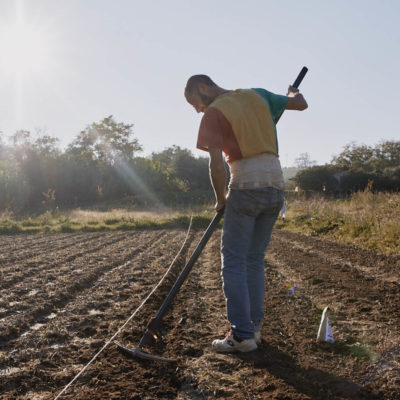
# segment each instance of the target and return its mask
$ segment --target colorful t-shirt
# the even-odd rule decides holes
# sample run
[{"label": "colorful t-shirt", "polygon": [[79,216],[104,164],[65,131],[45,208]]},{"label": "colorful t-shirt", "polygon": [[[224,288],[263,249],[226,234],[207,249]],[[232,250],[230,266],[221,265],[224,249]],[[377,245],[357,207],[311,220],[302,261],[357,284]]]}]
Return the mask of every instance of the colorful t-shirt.
[{"label": "colorful t-shirt", "polygon": [[264,153],[269,153],[278,156],[278,143],[275,124],[274,120],[282,113],[287,104],[287,97],[271,93],[264,89],[237,89],[219,96],[207,107],[200,124],[197,144],[198,148],[206,151],[210,148],[218,148],[224,152],[228,163]]}]

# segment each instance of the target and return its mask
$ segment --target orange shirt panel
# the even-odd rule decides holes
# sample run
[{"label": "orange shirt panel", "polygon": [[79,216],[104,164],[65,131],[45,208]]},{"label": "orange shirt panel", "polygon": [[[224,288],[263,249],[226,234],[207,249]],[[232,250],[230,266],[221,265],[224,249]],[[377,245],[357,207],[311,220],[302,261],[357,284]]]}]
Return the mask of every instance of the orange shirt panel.
[{"label": "orange shirt panel", "polygon": [[243,158],[239,145],[232,129],[231,125],[222,112],[213,107],[208,107],[205,112],[201,121],[197,141],[197,148],[207,151],[211,148],[221,149],[225,153],[227,163],[232,162]]}]

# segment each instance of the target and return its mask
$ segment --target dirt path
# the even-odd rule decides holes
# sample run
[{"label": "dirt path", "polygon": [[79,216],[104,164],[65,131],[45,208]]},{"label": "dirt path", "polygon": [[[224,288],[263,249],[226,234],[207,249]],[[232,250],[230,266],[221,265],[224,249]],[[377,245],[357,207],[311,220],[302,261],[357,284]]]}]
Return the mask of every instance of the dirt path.
[{"label": "dirt path", "polygon": [[[67,399],[292,399],[400,399],[400,257],[388,256],[303,235],[275,230],[266,259],[267,290],[262,343],[257,351],[244,355],[222,355],[213,353],[209,344],[216,337],[222,337],[228,330],[220,274],[219,231],[214,234],[165,317],[163,342],[148,348],[148,352],[178,359],[176,364],[163,364],[126,358],[113,346],[109,346],[62,398]],[[185,235],[184,231],[143,231],[136,232],[69,234],[43,236],[23,235],[5,240],[0,247],[0,263],[4,274],[0,284],[0,399],[52,399],[92,357],[139,305],[164,273],[180,247]],[[155,313],[185,261],[182,257],[176,264],[169,279],[164,283],[118,339],[133,346],[139,342],[149,317]],[[321,311],[326,306],[330,307],[330,317],[336,342],[332,345],[315,343]],[[191,235],[185,257],[189,256],[202,234],[198,232]]]}]

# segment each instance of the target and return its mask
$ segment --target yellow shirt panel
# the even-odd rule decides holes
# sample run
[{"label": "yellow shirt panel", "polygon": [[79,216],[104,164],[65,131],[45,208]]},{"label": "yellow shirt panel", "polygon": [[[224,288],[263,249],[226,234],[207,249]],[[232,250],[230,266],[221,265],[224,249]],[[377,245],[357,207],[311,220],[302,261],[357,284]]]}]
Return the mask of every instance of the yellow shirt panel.
[{"label": "yellow shirt panel", "polygon": [[266,152],[278,155],[277,149],[275,125],[270,112],[268,104],[254,90],[248,89],[239,89],[229,92],[218,97],[210,106],[216,108],[222,112],[231,125],[242,154],[245,158]]}]

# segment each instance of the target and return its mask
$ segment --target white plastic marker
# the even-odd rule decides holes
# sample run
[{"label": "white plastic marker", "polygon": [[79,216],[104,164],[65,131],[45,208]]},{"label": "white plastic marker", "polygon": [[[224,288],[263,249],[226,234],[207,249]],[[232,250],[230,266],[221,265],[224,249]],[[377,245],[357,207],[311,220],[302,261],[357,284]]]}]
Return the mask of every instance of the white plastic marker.
[{"label": "white plastic marker", "polygon": [[323,311],[319,328],[317,336],[317,342],[325,342],[334,343],[334,339],[332,329],[329,322],[329,318],[327,312],[329,307],[325,307]]}]

